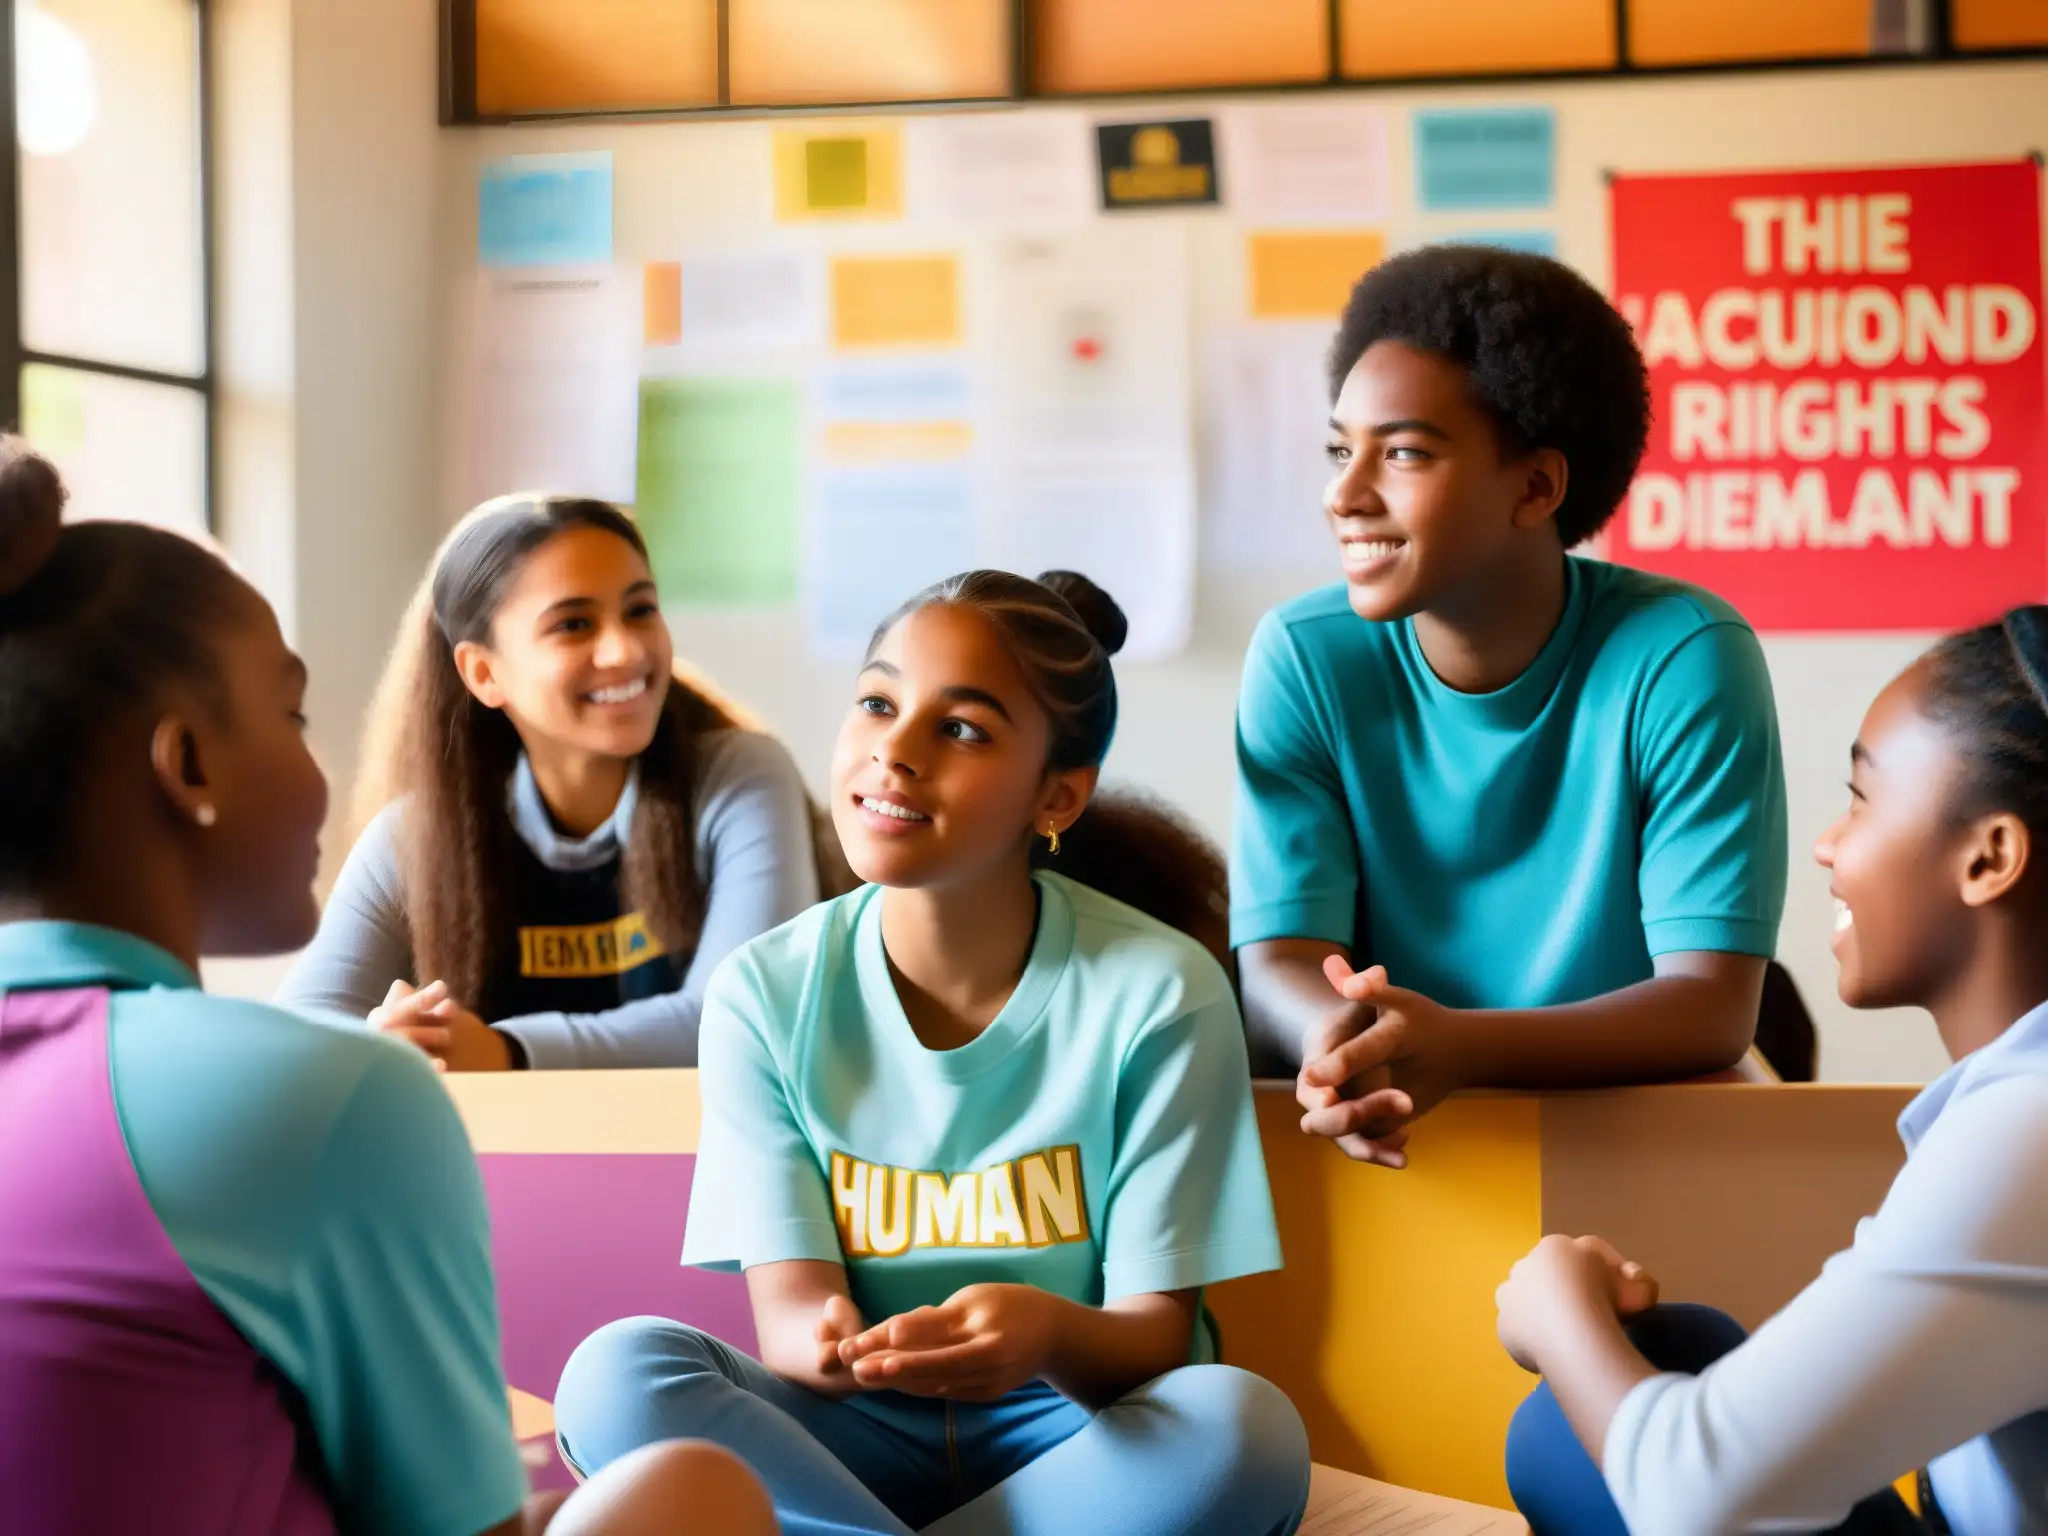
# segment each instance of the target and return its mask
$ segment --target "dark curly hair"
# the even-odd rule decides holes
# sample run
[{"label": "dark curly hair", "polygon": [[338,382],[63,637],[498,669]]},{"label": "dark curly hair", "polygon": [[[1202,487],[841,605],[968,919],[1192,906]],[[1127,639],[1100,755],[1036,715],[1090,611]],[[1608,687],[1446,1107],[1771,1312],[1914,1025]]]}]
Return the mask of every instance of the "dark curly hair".
[{"label": "dark curly hair", "polygon": [[[942,580],[915,595],[877,626],[868,654],[903,617],[929,606],[970,608],[992,623],[1018,662],[1049,725],[1048,768],[1058,770],[1098,766],[1109,750],[1118,718],[1117,686],[1111,658],[1124,642],[1128,626],[1123,612],[1108,593],[1077,572],[1049,571],[1035,580],[1005,571],[975,570]],[[1098,793],[1063,836],[1058,856],[1035,842],[1032,863],[1095,888],[1193,937],[1231,971],[1226,864],[1219,850],[1190,821],[1152,796],[1122,789]]]},{"label": "dark curly hair", "polygon": [[1968,819],[1995,811],[2010,811],[2022,818],[2034,836],[2048,843],[2048,604],[2014,608],[2003,620],[1950,636],[1928,653],[1924,711],[1950,734],[1967,766],[1957,814]]},{"label": "dark curly hair", "polygon": [[1555,515],[1556,530],[1568,549],[1602,528],[1622,502],[1648,440],[1650,409],[1647,376],[1639,349],[1626,322],[1601,294],[1570,268],[1544,256],[1483,246],[1440,244],[1401,254],[1368,271],[1352,290],[1327,359],[1332,399],[1362,355],[1377,341],[1396,341],[1449,359],[1467,370],[1473,396],[1492,416],[1506,453],[1513,455],[1548,447],[1562,453],[1569,467],[1567,494]]}]

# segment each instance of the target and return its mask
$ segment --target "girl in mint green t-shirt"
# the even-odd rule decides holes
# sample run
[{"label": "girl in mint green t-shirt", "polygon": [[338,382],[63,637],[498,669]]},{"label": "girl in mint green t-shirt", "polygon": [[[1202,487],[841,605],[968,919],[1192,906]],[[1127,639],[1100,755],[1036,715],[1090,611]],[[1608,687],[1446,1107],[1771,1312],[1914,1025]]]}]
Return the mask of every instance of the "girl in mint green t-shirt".
[{"label": "girl in mint green t-shirt", "polygon": [[850,863],[869,884],[741,948],[711,980],[700,1045],[703,1115],[684,1262],[746,1272],[760,1359],[684,1325],[646,1317],[613,1324],[582,1344],[565,1371],[555,1405],[564,1453],[588,1473],[648,1442],[689,1434],[725,1444],[765,1478],[787,1532],[1058,1536],[1081,1530],[1262,1536],[1294,1531],[1306,1502],[1309,1461],[1301,1420],[1275,1387],[1217,1363],[1200,1314],[1202,1286],[1280,1265],[1237,1008],[1222,965],[1220,861],[1168,816],[1131,802],[1089,808],[1118,713],[1111,657],[1125,631],[1117,606],[1082,577],[975,571],[928,588],[877,630],[834,758],[832,808]]}]

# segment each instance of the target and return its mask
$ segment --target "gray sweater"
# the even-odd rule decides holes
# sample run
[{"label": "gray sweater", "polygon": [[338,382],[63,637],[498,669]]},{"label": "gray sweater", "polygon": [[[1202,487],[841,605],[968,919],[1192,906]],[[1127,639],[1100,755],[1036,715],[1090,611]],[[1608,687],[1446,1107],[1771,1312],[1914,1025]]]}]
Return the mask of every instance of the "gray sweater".
[{"label": "gray sweater", "polygon": [[[704,737],[696,832],[696,867],[708,890],[704,922],[680,990],[595,1013],[536,1013],[490,1021],[521,1044],[532,1069],[694,1066],[703,995],[711,974],[730,952],[816,903],[818,891],[809,802],[799,773],[780,741],[757,733],[727,729]],[[352,849],[327,902],[315,940],[293,966],[276,1000],[285,1007],[361,1021],[383,1001],[394,978],[421,984],[415,970],[394,833],[403,803],[394,803],[374,818]],[[515,830],[545,867],[564,870],[589,869],[622,849],[638,796],[631,782],[609,820],[585,839],[569,839],[554,830],[524,758],[507,795]]]}]

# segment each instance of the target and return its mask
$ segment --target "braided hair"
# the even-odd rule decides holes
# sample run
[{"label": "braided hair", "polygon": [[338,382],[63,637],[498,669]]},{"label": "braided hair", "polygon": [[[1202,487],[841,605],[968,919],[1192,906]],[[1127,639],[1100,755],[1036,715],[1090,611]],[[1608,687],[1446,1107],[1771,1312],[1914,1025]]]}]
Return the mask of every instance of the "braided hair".
[{"label": "braided hair", "polygon": [[[1100,766],[1109,749],[1118,720],[1117,686],[1111,658],[1124,642],[1128,621],[1111,596],[1078,572],[1052,571],[1033,579],[1005,571],[974,570],[945,579],[916,594],[877,627],[869,652],[906,616],[933,605],[972,609],[991,623],[1014,656],[1048,722],[1048,771]],[[1229,968],[1227,870],[1219,850],[1184,817],[1151,796],[1121,790],[1096,794],[1077,821],[1063,833],[1057,858],[1038,844],[1032,862],[1101,891],[1191,936]]]}]

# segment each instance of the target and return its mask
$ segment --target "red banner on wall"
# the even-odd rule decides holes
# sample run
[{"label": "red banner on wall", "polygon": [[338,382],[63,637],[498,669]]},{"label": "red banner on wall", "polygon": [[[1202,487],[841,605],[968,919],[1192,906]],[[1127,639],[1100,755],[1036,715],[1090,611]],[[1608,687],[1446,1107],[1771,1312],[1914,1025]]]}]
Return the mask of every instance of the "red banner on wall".
[{"label": "red banner on wall", "polygon": [[1614,297],[1641,341],[1651,376],[1654,422],[1644,465],[1607,538],[1610,558],[1698,583],[1732,601],[1759,630],[1937,630],[1984,622],[2012,604],[2048,597],[2048,420],[2044,420],[2040,169],[2029,161],[1994,165],[1617,179],[1612,187]]}]

